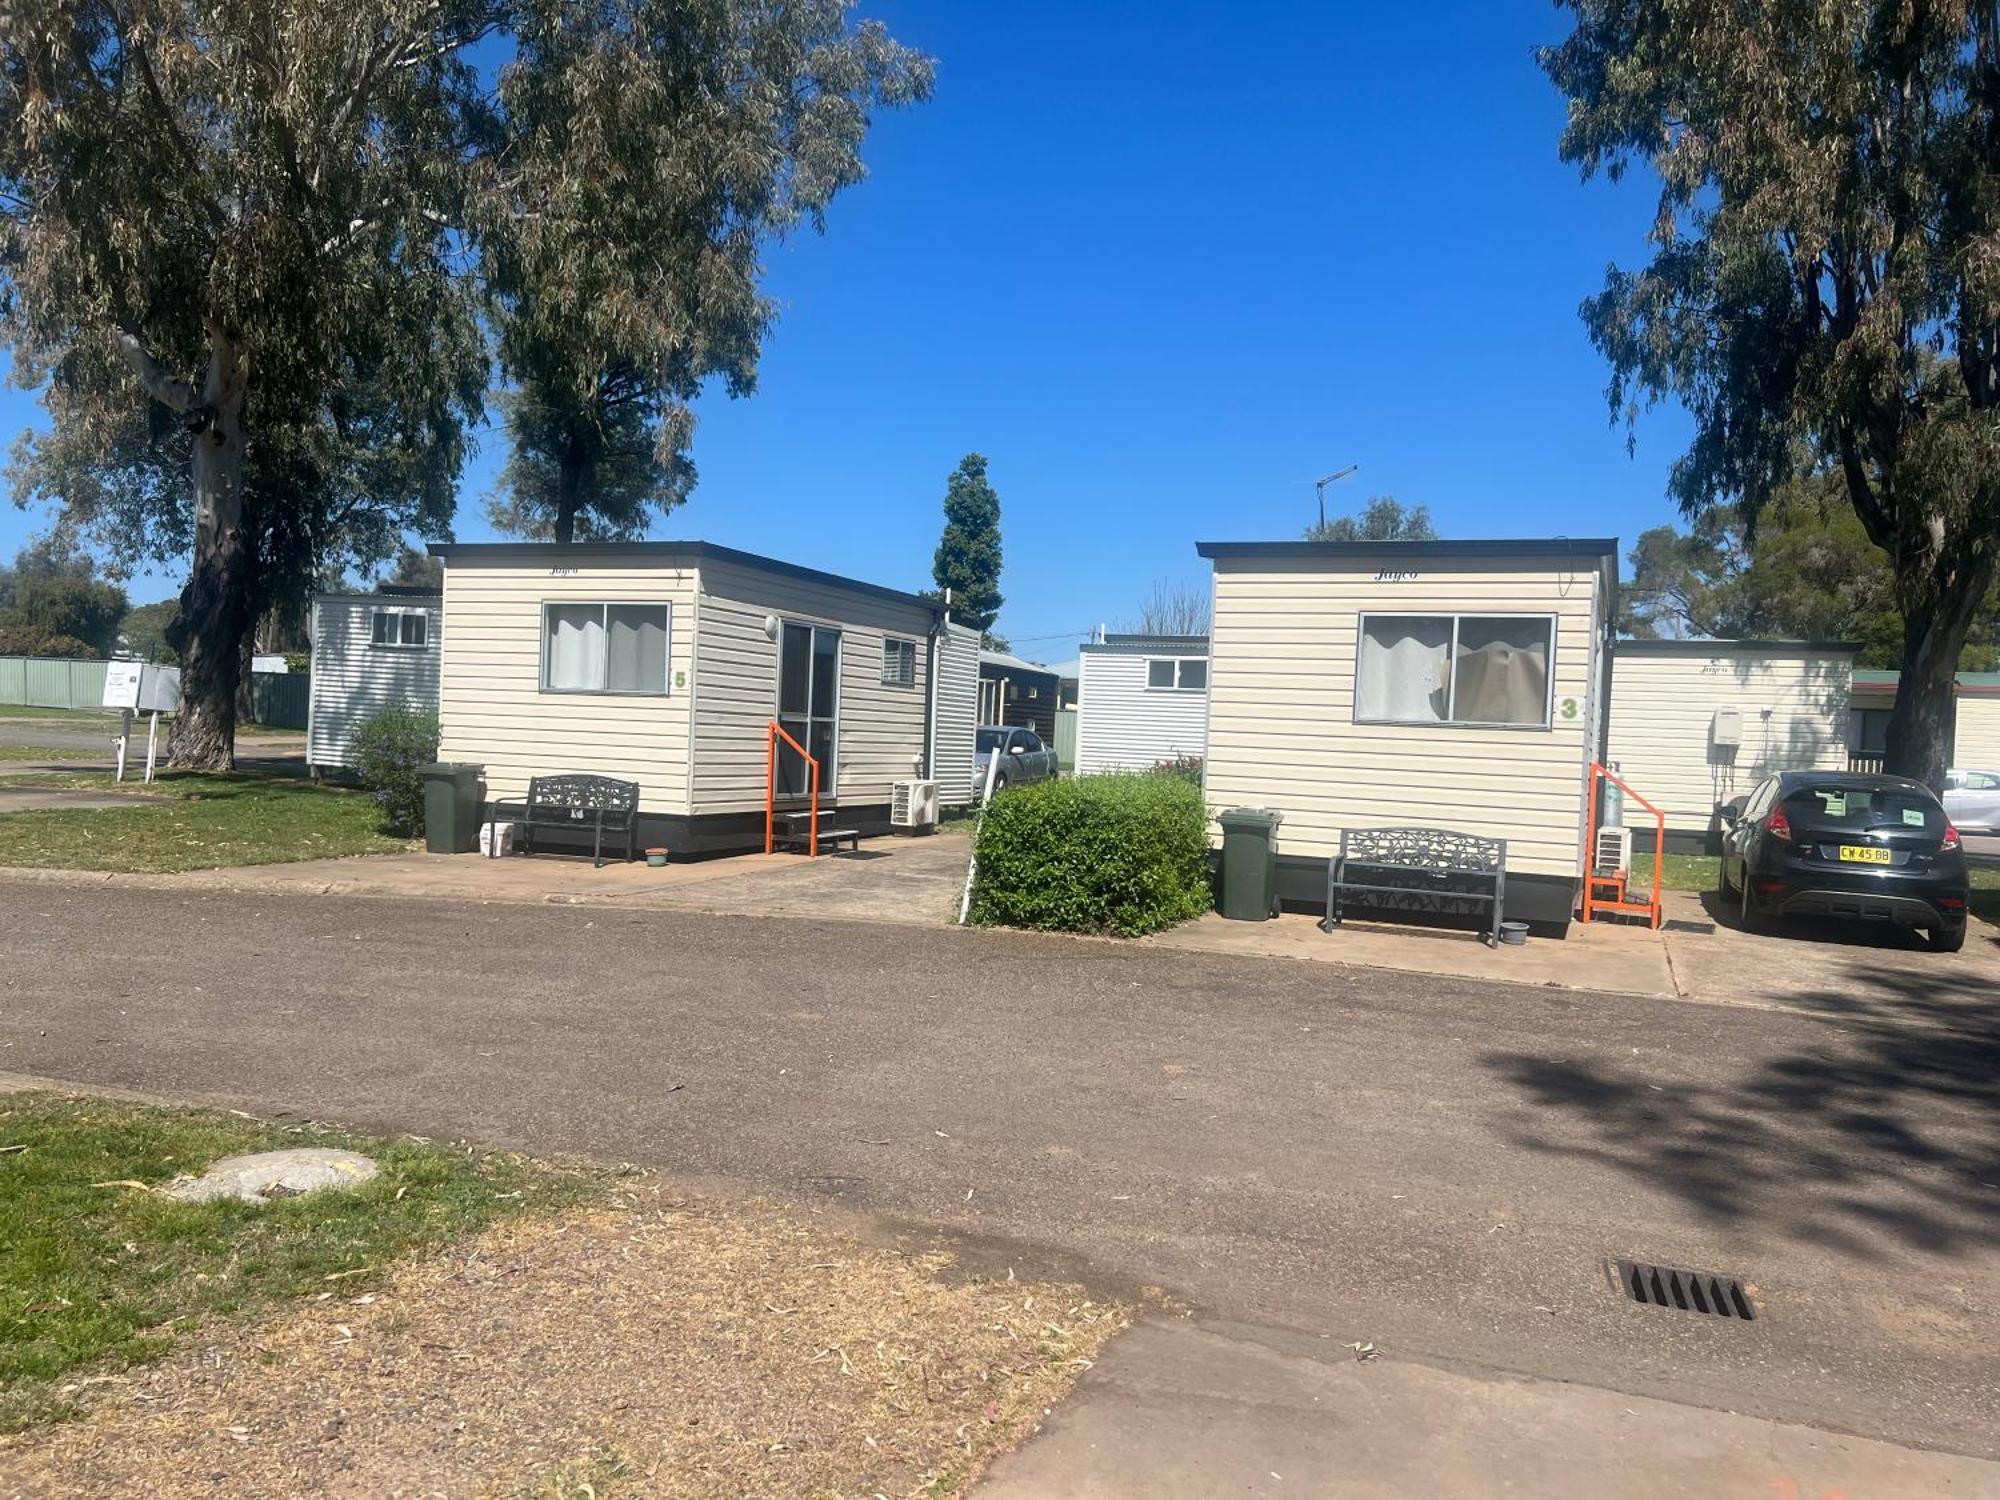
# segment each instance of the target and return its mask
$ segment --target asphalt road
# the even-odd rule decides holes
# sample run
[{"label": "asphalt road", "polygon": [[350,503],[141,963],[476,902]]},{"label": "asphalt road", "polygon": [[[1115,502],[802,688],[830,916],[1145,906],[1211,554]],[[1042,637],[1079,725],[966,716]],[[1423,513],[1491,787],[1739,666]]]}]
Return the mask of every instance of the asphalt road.
[{"label": "asphalt road", "polygon": [[[1204,1313],[1323,1356],[1351,1339],[1452,1368],[1522,1372],[1988,1457],[2000,1448],[2000,996],[1908,973],[1824,997],[1825,1014],[1731,1008],[1003,934],[609,910],[101,889],[0,879],[0,1069],[633,1162],[858,1210],[915,1234],[954,1233],[977,1255],[1177,1293]],[[1630,1256],[1743,1276],[1765,1309],[1754,1325],[1633,1307],[1608,1284],[1603,1257]]]}]

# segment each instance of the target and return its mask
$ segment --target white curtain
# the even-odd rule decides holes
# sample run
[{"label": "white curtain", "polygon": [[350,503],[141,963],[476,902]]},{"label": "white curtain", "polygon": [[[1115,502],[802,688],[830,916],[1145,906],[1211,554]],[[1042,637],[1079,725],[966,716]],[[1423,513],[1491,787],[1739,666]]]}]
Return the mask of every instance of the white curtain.
[{"label": "white curtain", "polygon": [[602,605],[550,605],[547,612],[547,687],[553,690],[596,691],[605,687],[606,646]]},{"label": "white curtain", "polygon": [[1548,714],[1548,691],[1550,622],[1545,619],[1467,618],[1460,619],[1453,713],[1457,721],[1486,724],[1541,725]]},{"label": "white curtain", "polygon": [[613,692],[665,692],[667,683],[669,607],[661,605],[609,605],[609,624],[607,686]]},{"label": "white curtain", "polygon": [[1358,719],[1390,722],[1435,723],[1446,720],[1451,621],[1440,617],[1380,616],[1367,619],[1359,644],[1356,713]]}]

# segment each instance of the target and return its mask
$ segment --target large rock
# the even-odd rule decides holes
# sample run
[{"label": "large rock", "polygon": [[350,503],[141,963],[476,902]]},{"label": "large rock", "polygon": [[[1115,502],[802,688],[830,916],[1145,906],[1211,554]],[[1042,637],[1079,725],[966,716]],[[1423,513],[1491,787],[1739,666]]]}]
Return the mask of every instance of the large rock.
[{"label": "large rock", "polygon": [[163,1190],[169,1195],[193,1203],[233,1197],[248,1202],[265,1202],[331,1188],[350,1188],[375,1177],[379,1170],[372,1158],[345,1150],[311,1147],[248,1154],[219,1159],[201,1176],[179,1180]]}]

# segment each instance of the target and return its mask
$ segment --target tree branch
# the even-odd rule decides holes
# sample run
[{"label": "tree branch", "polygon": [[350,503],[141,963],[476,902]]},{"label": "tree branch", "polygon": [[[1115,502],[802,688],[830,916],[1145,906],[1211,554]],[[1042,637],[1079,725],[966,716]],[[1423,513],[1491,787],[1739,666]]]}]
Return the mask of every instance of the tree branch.
[{"label": "tree branch", "polygon": [[1842,420],[1836,434],[1839,458],[1850,499],[1871,541],[1894,558],[1896,530],[1893,518],[1882,503],[1868,477],[1851,424]]},{"label": "tree branch", "polygon": [[171,374],[134,333],[119,327],[112,332],[113,344],[151,397],[178,412],[186,413],[197,403],[197,392],[190,381]]}]

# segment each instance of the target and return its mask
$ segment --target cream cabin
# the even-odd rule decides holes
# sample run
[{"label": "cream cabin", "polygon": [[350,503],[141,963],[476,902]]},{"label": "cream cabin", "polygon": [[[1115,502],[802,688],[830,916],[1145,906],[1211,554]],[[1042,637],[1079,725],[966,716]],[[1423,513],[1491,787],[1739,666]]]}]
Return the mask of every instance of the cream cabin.
[{"label": "cream cabin", "polygon": [[1279,892],[1286,905],[1319,910],[1342,830],[1427,826],[1506,840],[1506,916],[1553,927],[1567,923],[1579,895],[1586,830],[1587,772],[1601,749],[1616,575],[1615,541],[1554,539],[1384,543],[1203,543],[1197,550],[1214,564],[1214,599],[1209,652],[1205,792],[1211,816],[1236,806],[1279,810]]},{"label": "cream cabin", "polygon": [[[1748,792],[1768,775],[1787,770],[1847,770],[1855,646],[1849,643],[1695,639],[1691,640],[1620,640],[1614,648],[1608,754],[1622,780],[1664,812],[1669,851],[1720,850],[1719,805]],[[1653,820],[1635,808],[1625,818],[1638,849],[1651,850],[1656,830]]]},{"label": "cream cabin", "polygon": [[944,805],[964,802],[972,782],[980,634],[950,622],[943,606],[911,594],[699,541],[591,544],[451,544],[431,549],[445,563],[440,760],[483,764],[488,800],[520,800],[533,776],[575,772],[613,777],[640,785],[640,838],[682,855],[762,847],[768,796],[781,808],[802,809],[809,789],[807,761],[779,743],[775,782],[769,773],[770,726],[777,723],[820,764],[822,822],[871,833],[887,828],[895,782],[936,779]]}]

